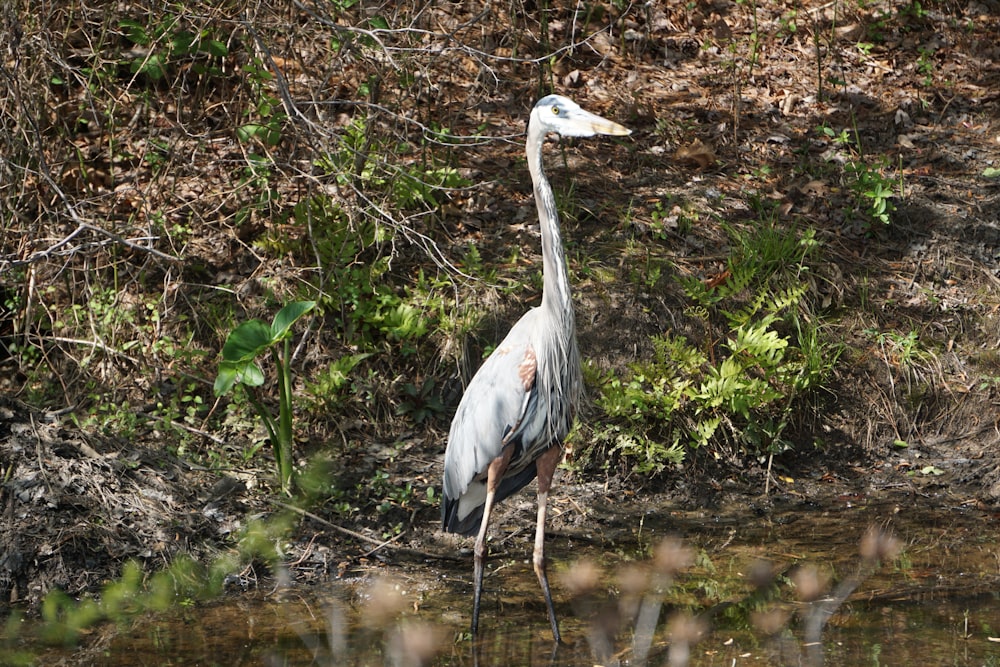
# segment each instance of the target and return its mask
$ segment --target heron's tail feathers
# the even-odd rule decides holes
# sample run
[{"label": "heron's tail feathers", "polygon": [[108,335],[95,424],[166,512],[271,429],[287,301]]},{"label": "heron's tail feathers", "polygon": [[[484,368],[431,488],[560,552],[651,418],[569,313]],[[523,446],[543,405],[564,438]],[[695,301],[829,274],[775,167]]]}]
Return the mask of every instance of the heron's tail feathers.
[{"label": "heron's tail feathers", "polygon": [[[469,536],[477,534],[480,528],[484,511],[486,496],[486,485],[484,481],[473,480],[459,498],[449,498],[446,493],[442,499],[442,528],[446,531]],[[520,490],[534,479],[537,473],[535,463],[532,463],[514,475],[502,479],[498,488],[494,503],[499,502]]]}]

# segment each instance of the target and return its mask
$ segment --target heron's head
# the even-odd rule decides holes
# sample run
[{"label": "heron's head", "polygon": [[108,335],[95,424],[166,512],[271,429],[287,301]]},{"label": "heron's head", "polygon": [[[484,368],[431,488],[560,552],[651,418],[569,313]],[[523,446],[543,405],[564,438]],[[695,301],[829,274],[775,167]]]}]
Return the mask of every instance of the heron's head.
[{"label": "heron's head", "polygon": [[550,132],[569,137],[588,137],[600,134],[604,135],[623,136],[631,134],[630,130],[619,124],[586,111],[570,99],[557,95],[548,95],[537,102],[532,111],[529,123],[529,132],[536,127],[540,129],[542,134]]}]

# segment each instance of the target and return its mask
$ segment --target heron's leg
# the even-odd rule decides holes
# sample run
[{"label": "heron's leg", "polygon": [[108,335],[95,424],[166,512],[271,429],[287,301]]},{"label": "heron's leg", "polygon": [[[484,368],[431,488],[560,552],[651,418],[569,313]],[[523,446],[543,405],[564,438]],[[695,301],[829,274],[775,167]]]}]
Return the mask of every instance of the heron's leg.
[{"label": "heron's leg", "polygon": [[475,542],[474,551],[474,591],[473,612],[471,630],[473,637],[477,636],[481,597],[483,585],[484,563],[486,552],[486,537],[488,524],[494,500],[494,491],[488,491],[486,498],[481,526]]},{"label": "heron's leg", "polygon": [[545,527],[547,511],[547,498],[552,482],[554,472],[562,456],[562,448],[558,444],[547,449],[536,461],[536,466],[538,482],[538,508],[533,560],[534,569],[544,594],[555,644],[562,642],[555,613],[546,572],[546,562],[544,554]]},{"label": "heron's leg", "polygon": [[482,590],[483,586],[484,564],[487,550],[486,543],[486,537],[497,488],[506,470],[512,454],[512,448],[506,446],[500,456],[492,461],[487,472],[487,491],[480,529],[475,542],[474,551],[474,599],[471,631],[473,636],[477,635]]}]

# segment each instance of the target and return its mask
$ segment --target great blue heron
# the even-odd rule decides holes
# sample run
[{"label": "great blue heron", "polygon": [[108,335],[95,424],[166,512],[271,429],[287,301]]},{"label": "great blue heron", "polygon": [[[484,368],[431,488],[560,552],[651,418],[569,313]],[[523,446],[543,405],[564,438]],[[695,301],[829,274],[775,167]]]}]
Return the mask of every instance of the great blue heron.
[{"label": "great blue heron", "polygon": [[531,112],[527,130],[526,152],[540,223],[543,263],[543,288],[541,304],[522,316],[477,372],[466,389],[451,426],[445,458],[442,509],[443,529],[467,535],[477,534],[474,550],[474,595],[472,634],[477,634],[488,524],[493,504],[509,496],[538,476],[538,507],[533,559],[534,570],[543,591],[555,642],[561,640],[546,573],[544,547],[547,494],[562,453],[561,443],[570,429],[582,392],[582,377],[569,282],[554,195],[542,167],[542,143],[549,132],[571,137],[631,134],[630,129],[586,111],[565,97],[550,94],[537,102]]}]

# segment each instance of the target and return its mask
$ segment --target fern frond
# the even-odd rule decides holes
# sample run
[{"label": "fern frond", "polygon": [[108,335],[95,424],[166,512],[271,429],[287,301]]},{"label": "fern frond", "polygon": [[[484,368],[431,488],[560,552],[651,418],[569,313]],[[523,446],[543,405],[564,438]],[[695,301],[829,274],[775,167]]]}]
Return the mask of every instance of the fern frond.
[{"label": "fern frond", "polygon": [[769,304],[771,311],[776,313],[786,309],[790,309],[798,305],[808,290],[808,285],[805,283],[799,283],[790,286],[774,294]]},{"label": "fern frond", "polygon": [[735,356],[744,353],[764,368],[775,368],[782,362],[785,350],[789,344],[788,340],[769,328],[772,322],[764,321],[739,327],[736,331],[735,339],[726,344]]}]

